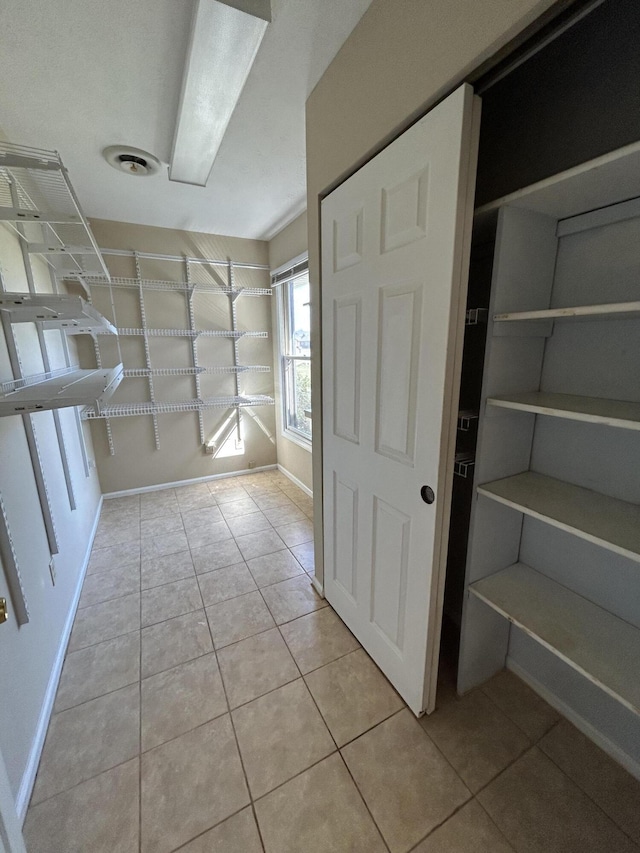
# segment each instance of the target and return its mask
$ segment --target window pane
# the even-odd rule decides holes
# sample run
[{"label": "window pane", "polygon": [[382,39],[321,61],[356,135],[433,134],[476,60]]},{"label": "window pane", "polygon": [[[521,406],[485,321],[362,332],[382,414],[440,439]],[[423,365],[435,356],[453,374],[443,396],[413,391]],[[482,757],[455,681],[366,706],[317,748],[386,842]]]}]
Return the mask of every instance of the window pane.
[{"label": "window pane", "polygon": [[304,274],[291,282],[289,286],[291,291],[290,300],[290,330],[291,338],[289,354],[309,356],[311,353],[310,298],[308,274]]},{"label": "window pane", "polygon": [[301,433],[311,439],[311,420],[309,416],[311,409],[311,381],[310,360],[304,359],[286,359],[287,389],[287,426]]}]

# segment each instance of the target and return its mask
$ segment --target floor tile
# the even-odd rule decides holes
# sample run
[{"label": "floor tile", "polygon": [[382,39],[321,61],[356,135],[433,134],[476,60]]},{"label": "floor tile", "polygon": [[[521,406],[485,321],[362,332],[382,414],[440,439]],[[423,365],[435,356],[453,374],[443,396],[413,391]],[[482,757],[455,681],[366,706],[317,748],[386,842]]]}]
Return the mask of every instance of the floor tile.
[{"label": "floor tile", "polygon": [[248,498],[248,494],[242,487],[235,485],[221,485],[219,481],[218,483],[209,483],[210,492],[215,496],[218,505],[221,506],[226,503],[234,502]]},{"label": "floor tile", "polygon": [[179,853],[263,853],[263,849],[251,807],[241,811],[180,849]]},{"label": "floor tile", "polygon": [[404,703],[365,651],[360,649],[304,676],[305,680],[331,732],[339,746],[346,743],[401,709]]},{"label": "floor tile", "polygon": [[196,577],[192,577],[142,591],[141,598],[141,624],[143,628],[203,608],[203,603]]},{"label": "floor tile", "polygon": [[140,543],[136,541],[99,549],[94,547],[91,554],[87,570],[87,576],[99,572],[111,570],[127,564],[140,562]]},{"label": "floor tile", "polygon": [[248,560],[248,567],[258,586],[263,587],[303,574],[304,571],[297,561],[289,551],[284,549]]},{"label": "floor tile", "polygon": [[548,733],[539,744],[540,749],[592,799],[602,808],[604,812],[640,846],[640,781],[631,776],[628,772],[567,721],[563,720]]},{"label": "floor tile", "polygon": [[141,759],[142,777],[142,853],[168,853],[233,814],[250,801],[229,716],[225,715],[156,748],[143,754]]},{"label": "floor tile", "polygon": [[103,571],[86,577],[83,586],[79,602],[80,608],[117,598],[140,591],[140,573],[139,562],[123,565],[108,571]]},{"label": "floor tile", "polygon": [[141,562],[141,589],[146,589],[194,576],[194,568],[190,550],[186,550],[178,553],[159,557],[147,558]]},{"label": "floor tile", "polygon": [[132,525],[120,526],[104,530],[97,530],[93,543],[93,547],[97,548],[105,548],[121,544],[140,541],[140,529],[139,522]]},{"label": "floor tile", "polygon": [[423,842],[413,849],[412,853],[514,853],[514,849],[506,840],[476,800],[472,800],[433,832]]},{"label": "floor tile", "polygon": [[432,714],[421,719],[422,726],[460,775],[469,788],[475,793],[485,785],[527,749],[532,744],[521,730],[510,721],[491,700],[477,689],[463,698],[446,705]]},{"label": "floor tile", "polygon": [[307,572],[312,573],[314,572],[315,565],[314,558],[314,543],[311,539],[311,541],[292,547],[290,549],[298,561]]},{"label": "floor tile", "polygon": [[478,799],[498,827],[519,853],[622,853],[637,853],[637,848],[589,798],[537,748],[534,747],[479,793]]},{"label": "floor tile", "polygon": [[194,509],[182,513],[182,519],[184,523],[185,530],[188,532],[204,527],[219,523],[224,520],[220,510],[217,506],[213,505],[202,508]]},{"label": "floor tile", "polygon": [[140,673],[140,635],[137,631],[68,654],[65,661],[56,697],[54,712],[58,712],[139,681]]},{"label": "floor tile", "polygon": [[235,708],[258,697],[299,677],[299,672],[278,630],[272,629],[218,651],[218,659],[230,707]]},{"label": "floor tile", "polygon": [[384,853],[385,846],[341,758],[336,754],[329,757],[256,802],[255,809],[267,853],[362,853]]},{"label": "floor tile", "polygon": [[244,561],[239,563],[198,576],[202,598],[205,606],[212,605],[240,596],[258,589]]},{"label": "floor tile", "polygon": [[77,612],[68,647],[69,652],[108,640],[140,628],[140,593],[119,598],[116,605],[108,601],[83,608]]},{"label": "floor tile", "polygon": [[298,679],[263,696],[235,710],[232,715],[240,750],[252,797],[258,798],[312,765],[336,750],[336,746],[317,709],[302,679]]},{"label": "floor tile", "polygon": [[214,496],[211,492],[206,484],[202,484],[202,491],[191,492],[189,493],[185,492],[181,489],[177,489],[177,498],[180,508],[183,513],[188,511],[195,510],[216,506],[217,502]]},{"label": "floor tile", "polygon": [[102,512],[107,514],[114,511],[140,512],[140,495],[126,495],[116,498],[105,498],[103,501]]},{"label": "floor tile", "polygon": [[144,678],[213,651],[211,639],[204,610],[180,616],[142,630],[142,677]]},{"label": "floor tile", "polygon": [[280,526],[275,529],[288,547],[291,547],[313,541],[314,535],[313,525],[310,520],[306,519],[303,521],[299,521]]},{"label": "floor tile", "polygon": [[229,528],[234,536],[238,538],[248,534],[259,532],[265,530],[272,530],[272,526],[262,512],[254,512],[246,515],[228,519]]},{"label": "floor tile", "polygon": [[141,495],[141,519],[146,520],[161,516],[177,515],[180,511],[179,505],[175,496],[173,490],[165,490]]},{"label": "floor tile", "polygon": [[182,518],[176,514],[171,514],[167,516],[161,516],[143,520],[141,522],[141,535],[142,539],[174,533],[178,533],[184,530]]},{"label": "floor tile", "polygon": [[295,660],[303,674],[323,666],[359,648],[359,643],[336,614],[329,606],[282,625],[280,629]]},{"label": "floor tile", "polygon": [[271,486],[269,490],[255,494],[250,494],[258,507],[262,510],[279,506],[289,506],[294,504],[289,497],[276,486]]},{"label": "floor tile", "polygon": [[194,548],[191,552],[196,573],[199,574],[206,573],[238,563],[243,562],[243,557],[235,541],[230,539],[199,548]]},{"label": "floor tile", "polygon": [[471,796],[468,790],[408,709],[404,709],[343,748],[342,755],[392,853],[406,853],[430,831],[443,821]]},{"label": "floor tile", "polygon": [[263,590],[263,594],[277,624],[282,624],[310,612],[327,606],[327,602],[318,595],[311,585],[309,577],[305,574],[268,587]]},{"label": "floor tile", "polygon": [[143,560],[151,558],[174,554],[188,550],[189,546],[184,532],[174,532],[142,539],[141,544],[141,555]]},{"label": "floor tile", "polygon": [[294,522],[300,521],[304,521],[306,518],[304,514],[297,506],[293,505],[294,506],[275,507],[264,510],[264,513],[273,526],[278,527]]},{"label": "floor tile", "polygon": [[205,546],[231,539],[232,535],[228,525],[223,521],[191,530],[190,530],[187,536],[190,550],[203,548]]},{"label": "floor tile", "polygon": [[207,614],[215,647],[218,649],[273,627],[275,623],[259,592],[256,591],[207,607]]},{"label": "floor tile", "polygon": [[227,712],[227,705],[215,653],[205,655],[143,680],[141,688],[142,714],[142,750],[146,751]]},{"label": "floor tile", "polygon": [[559,714],[520,679],[509,671],[503,670],[483,685],[482,690],[515,724],[519,726],[532,741],[537,741],[560,719]]},{"label": "floor tile", "polygon": [[259,509],[253,500],[247,496],[239,501],[227,502],[220,504],[220,508],[223,515],[226,520],[254,513]]},{"label": "floor tile", "polygon": [[137,853],[139,828],[139,797],[138,758],[105,772],[73,788],[29,809],[24,828],[24,837],[29,853]]},{"label": "floor tile", "polygon": [[237,543],[245,560],[251,559],[285,549],[286,545],[274,529],[265,529],[264,531],[253,533],[238,537]]},{"label": "floor tile", "polygon": [[37,803],[72,787],[136,756],[139,751],[139,686],[134,684],[52,716],[47,735],[34,790],[32,802]]}]

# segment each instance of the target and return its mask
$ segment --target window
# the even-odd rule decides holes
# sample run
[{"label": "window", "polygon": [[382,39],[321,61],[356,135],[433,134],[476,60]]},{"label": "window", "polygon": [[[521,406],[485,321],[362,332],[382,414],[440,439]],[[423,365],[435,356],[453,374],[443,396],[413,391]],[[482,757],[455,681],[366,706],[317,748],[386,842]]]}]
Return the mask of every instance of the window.
[{"label": "window", "polygon": [[280,287],[280,358],[283,417],[283,431],[291,438],[307,445],[311,444],[311,361],[310,292],[307,261],[288,270],[284,277],[278,275],[276,280]]}]

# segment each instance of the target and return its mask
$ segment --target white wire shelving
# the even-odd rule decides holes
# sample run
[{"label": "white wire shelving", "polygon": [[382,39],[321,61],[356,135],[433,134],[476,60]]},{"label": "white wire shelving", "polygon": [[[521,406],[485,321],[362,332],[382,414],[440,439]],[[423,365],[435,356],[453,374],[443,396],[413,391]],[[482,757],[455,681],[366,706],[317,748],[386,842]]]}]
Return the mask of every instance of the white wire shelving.
[{"label": "white wire shelving", "polygon": [[117,334],[115,327],[91,305],[80,296],[65,294],[20,293],[4,292],[0,294],[0,311],[7,314],[11,323],[35,322],[41,323],[43,329],[62,329],[68,334]]},{"label": "white wire shelving", "polygon": [[0,219],[14,228],[20,240],[25,242],[27,253],[41,255],[59,276],[72,273],[100,274],[109,280],[109,272],[78,201],[61,159],[57,152],[2,142],[0,146]]},{"label": "white wire shelving", "polygon": [[251,372],[270,372],[272,367],[265,365],[240,365],[236,366],[228,365],[215,365],[205,367],[201,366],[195,367],[169,368],[130,368],[124,369],[124,378],[144,378],[150,376],[166,377],[175,376],[191,376],[207,374],[229,374]]},{"label": "white wire shelving", "polygon": [[172,329],[128,328],[118,327],[117,331],[120,336],[165,337],[181,337],[194,338],[203,337],[234,338],[236,339],[244,337],[263,338],[268,338],[268,332],[256,331],[242,331],[220,330]]},{"label": "white wire shelving", "polygon": [[237,288],[209,283],[195,283],[190,285],[185,282],[179,282],[167,280],[137,279],[133,278],[119,277],[112,276],[110,280],[100,276],[86,275],[72,275],[68,277],[76,280],[81,278],[84,283],[91,287],[113,287],[129,289],[137,289],[141,286],[145,290],[165,291],[176,292],[216,294],[230,296],[236,296],[240,295],[254,297],[271,296],[272,292],[270,288],[257,288],[251,287]]},{"label": "white wire shelving", "polygon": [[113,394],[123,377],[122,364],[109,369],[63,369],[2,383],[0,397],[0,416],[19,414],[26,414],[66,407],[93,405],[98,408]]},{"label": "white wire shelving", "polygon": [[239,408],[257,406],[274,405],[274,399],[267,395],[235,395],[202,399],[198,399],[170,402],[147,402],[101,406],[85,409],[82,414],[82,419],[89,420],[147,415],[155,415],[202,411],[211,408]]}]

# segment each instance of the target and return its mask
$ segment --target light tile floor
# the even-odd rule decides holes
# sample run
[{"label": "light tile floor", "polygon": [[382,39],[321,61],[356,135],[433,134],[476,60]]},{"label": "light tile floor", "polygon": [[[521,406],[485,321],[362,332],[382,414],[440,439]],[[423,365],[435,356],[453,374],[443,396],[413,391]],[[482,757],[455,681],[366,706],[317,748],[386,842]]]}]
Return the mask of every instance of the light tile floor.
[{"label": "light tile floor", "polygon": [[310,499],[276,471],[105,501],[25,827],[28,853],[370,853],[629,853],[640,850],[640,785],[507,671],[460,700],[446,676],[441,680],[438,711],[418,722],[337,616],[312,590],[313,555]]}]

